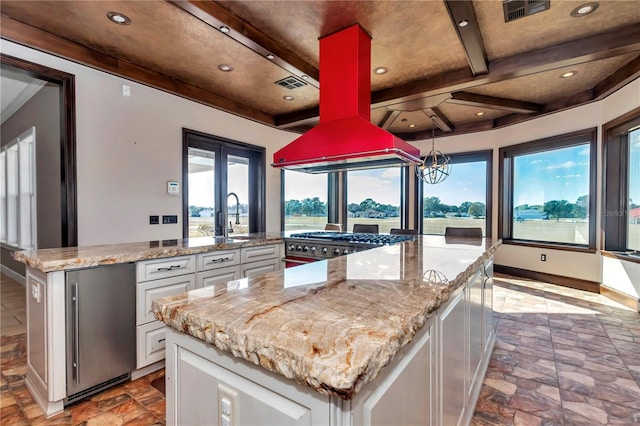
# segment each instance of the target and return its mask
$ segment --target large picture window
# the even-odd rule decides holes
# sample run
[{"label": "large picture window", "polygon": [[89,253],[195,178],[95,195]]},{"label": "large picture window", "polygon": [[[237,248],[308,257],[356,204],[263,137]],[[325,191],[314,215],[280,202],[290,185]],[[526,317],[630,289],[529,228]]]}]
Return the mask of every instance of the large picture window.
[{"label": "large picture window", "polygon": [[369,224],[378,225],[379,233],[387,233],[393,228],[401,228],[401,219],[402,191],[401,178],[402,168],[397,167],[382,168],[350,171],[346,172],[347,190],[347,208],[346,231],[352,232],[354,224]]},{"label": "large picture window", "polygon": [[284,231],[307,230],[323,230],[328,221],[328,174],[311,174],[295,171],[283,170],[284,216]]},{"label": "large picture window", "polygon": [[636,255],[640,254],[640,108],[603,126],[605,163],[604,174],[604,211],[603,215],[605,242],[605,250],[618,251]]},{"label": "large picture window", "polygon": [[451,176],[441,183],[434,185],[422,184],[422,233],[427,234],[444,235],[446,227],[481,227],[484,236],[491,236],[491,189],[492,151],[482,151],[484,152],[451,154],[452,171]]},{"label": "large picture window", "polygon": [[511,241],[578,246],[589,248],[595,248],[595,131],[589,130],[507,147],[500,150],[502,195],[501,204],[501,224],[502,238],[506,241]]}]

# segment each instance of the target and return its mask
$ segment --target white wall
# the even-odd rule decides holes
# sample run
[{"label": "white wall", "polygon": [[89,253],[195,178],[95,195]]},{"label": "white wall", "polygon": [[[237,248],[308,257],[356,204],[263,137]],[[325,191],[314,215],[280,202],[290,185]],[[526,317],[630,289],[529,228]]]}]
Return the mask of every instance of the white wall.
[{"label": "white wall", "polygon": [[[456,136],[437,138],[436,148],[446,153],[453,153],[493,149],[493,205],[492,228],[497,236],[498,216],[498,194],[499,162],[498,149],[502,147],[594,127],[598,127],[598,141],[597,176],[598,180],[597,201],[597,210],[596,223],[600,225],[602,217],[601,183],[602,169],[602,151],[601,125],[640,106],[640,79],[636,79],[625,87],[600,101],[552,114],[522,123],[490,131]],[[597,253],[583,253],[507,245],[503,245],[496,254],[496,264],[598,282],[602,281],[602,267],[601,256]],[[429,151],[431,143],[430,139],[413,143],[424,153]],[[540,253],[548,254],[546,263],[540,260]],[[601,233],[597,232],[597,248],[601,243]]]},{"label": "white wall", "polygon": [[[296,134],[278,130],[65,60],[6,41],[0,40],[0,50],[4,53],[76,75],[79,244],[84,245],[176,238],[181,238],[182,225],[148,225],[148,215],[177,214],[181,221],[181,198],[166,195],[166,182],[172,180],[181,181],[182,127],[266,147],[267,165],[271,161],[273,152],[296,138]],[[600,126],[640,105],[640,80],[637,79],[604,100],[491,131],[441,138],[436,141],[438,149],[448,153],[494,149],[493,176],[493,229],[497,231],[498,148],[587,128],[598,127],[598,154],[602,153]],[[505,246],[497,252],[496,264],[601,282],[602,264],[599,254],[581,253],[544,249],[548,262],[540,262],[541,249]],[[266,180],[266,202],[267,232],[280,231],[280,171],[268,166]],[[601,158],[598,158],[598,214],[595,220],[600,223],[602,209],[600,195]],[[131,98],[120,96],[123,82],[131,86]],[[413,143],[424,152],[429,151],[430,139]]]},{"label": "white wall", "polygon": [[[1,39],[0,50],[4,53],[73,74],[76,78],[77,161],[79,245],[87,245],[178,238],[182,238],[182,197],[169,196],[166,192],[167,180],[182,181],[182,129],[187,128],[265,147],[267,164],[270,164],[274,152],[295,138],[296,134],[275,129],[139,84]],[[280,171],[267,165],[266,176],[266,231],[280,231]],[[180,222],[176,225],[148,225],[148,216],[153,215],[177,214]],[[120,95],[123,82],[131,87],[131,97],[127,98]]]}]

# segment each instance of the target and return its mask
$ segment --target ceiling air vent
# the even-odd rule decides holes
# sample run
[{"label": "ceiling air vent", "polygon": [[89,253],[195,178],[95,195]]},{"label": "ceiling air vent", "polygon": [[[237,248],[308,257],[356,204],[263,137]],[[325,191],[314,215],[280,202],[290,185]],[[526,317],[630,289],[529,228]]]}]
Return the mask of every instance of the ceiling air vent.
[{"label": "ceiling air vent", "polygon": [[308,84],[293,76],[289,76],[289,77],[284,78],[275,82],[275,84],[277,84],[281,86],[290,90],[306,86]]},{"label": "ceiling air vent", "polygon": [[550,0],[503,0],[503,8],[505,23],[546,10],[550,9]]}]

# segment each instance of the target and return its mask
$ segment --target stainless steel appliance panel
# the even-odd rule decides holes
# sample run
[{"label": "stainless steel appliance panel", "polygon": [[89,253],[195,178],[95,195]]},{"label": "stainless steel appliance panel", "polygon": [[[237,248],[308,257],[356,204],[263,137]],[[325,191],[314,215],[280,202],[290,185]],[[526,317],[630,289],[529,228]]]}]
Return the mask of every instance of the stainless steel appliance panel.
[{"label": "stainless steel appliance panel", "polygon": [[121,376],[127,375],[136,368],[136,324],[135,313],[136,291],[136,272],[134,262],[100,267],[70,271],[66,273],[67,375],[67,399],[71,402],[82,398],[72,396],[79,393],[83,398],[115,383],[110,383]]}]

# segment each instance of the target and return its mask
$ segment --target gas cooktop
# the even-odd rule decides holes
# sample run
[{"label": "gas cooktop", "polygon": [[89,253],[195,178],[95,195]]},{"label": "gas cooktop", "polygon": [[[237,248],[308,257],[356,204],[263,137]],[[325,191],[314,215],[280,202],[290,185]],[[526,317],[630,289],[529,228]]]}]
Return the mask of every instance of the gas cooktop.
[{"label": "gas cooktop", "polygon": [[344,242],[366,244],[390,245],[394,243],[405,241],[412,239],[412,236],[404,235],[373,234],[367,233],[346,233],[319,231],[317,232],[308,232],[292,234],[288,238],[314,240],[319,240],[335,242]]}]

